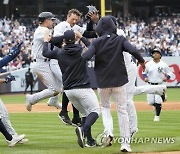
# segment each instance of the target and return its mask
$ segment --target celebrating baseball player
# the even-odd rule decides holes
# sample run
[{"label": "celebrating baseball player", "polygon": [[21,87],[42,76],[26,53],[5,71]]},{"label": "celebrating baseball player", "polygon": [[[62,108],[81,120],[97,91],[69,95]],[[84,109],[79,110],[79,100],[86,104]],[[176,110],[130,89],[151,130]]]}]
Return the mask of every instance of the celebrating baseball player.
[{"label": "celebrating baseball player", "polygon": [[[162,54],[160,50],[160,49],[157,48],[152,51],[152,55],[153,59],[146,63],[146,68],[143,74],[144,78],[144,81],[148,83],[150,85],[163,85],[168,79],[172,79],[175,77],[174,75],[166,63],[165,63],[161,60]],[[165,100],[165,98],[163,98],[156,94],[147,94],[147,98],[148,104],[154,106],[155,110],[155,114],[154,121],[160,121],[160,116],[162,105],[162,104]]]},{"label": "celebrating baseball player", "polygon": [[[61,86],[60,82],[61,78],[57,78],[53,73],[50,68],[50,59],[47,58],[42,55],[43,49],[43,38],[46,30],[51,29],[52,29],[53,23],[54,19],[55,21],[54,15],[50,12],[41,12],[38,17],[40,22],[40,24],[38,28],[37,28],[34,34],[32,49],[32,55],[33,63],[31,63],[31,67],[33,71],[46,86],[49,89],[44,89],[43,91],[36,93],[32,95],[27,94],[26,97],[26,109],[29,111],[33,110],[32,109],[32,105],[33,105],[39,102],[40,100],[52,97],[52,101],[50,100],[48,101],[48,105],[50,106],[54,106],[57,108],[61,108],[61,106],[58,102],[58,98],[57,96],[61,90],[62,87]],[[56,96],[55,98],[52,96]]]},{"label": "celebrating baseball player", "polygon": [[[137,76],[137,66],[132,59],[132,55],[126,52],[123,52],[124,59],[127,72],[128,76],[128,83],[126,84],[127,100],[127,110],[129,118],[130,127],[130,131],[131,137],[131,139],[138,130],[137,124],[138,125],[137,119],[137,115],[133,99],[134,95],[137,95],[145,93],[148,94],[153,94],[155,93],[159,95],[163,95],[163,94],[166,89],[166,85],[145,85],[136,87],[135,84]],[[125,37],[125,34],[123,30],[119,29],[117,29],[117,34],[121,36],[121,35]],[[113,21],[116,26],[117,24],[116,20],[114,16],[110,16]],[[107,141],[105,145],[103,146],[109,145]],[[105,129],[105,131],[106,133],[106,130],[110,130],[109,129]],[[106,115],[107,118],[110,116]]]},{"label": "celebrating baseball player", "polygon": [[[54,32],[53,36],[56,37],[64,35],[64,32],[68,30],[80,31],[79,32],[85,37],[91,38],[96,37],[96,35],[94,31],[89,30],[87,31],[86,29],[79,26],[76,23],[79,21],[81,14],[77,9],[71,9],[70,11],[69,9],[67,16],[67,20],[59,23],[59,24],[54,27]],[[60,113],[59,112],[59,117],[65,124],[72,125],[80,125],[81,121],[80,116],[79,118],[79,113],[76,108],[75,109],[73,105],[73,116],[72,123],[68,115],[67,108],[69,100],[68,99],[65,93],[63,93],[62,104],[62,109]],[[59,67],[57,60],[53,59],[51,60],[50,61],[50,66],[54,66],[50,68],[53,70],[51,71],[55,70],[57,72],[54,68]],[[90,16],[88,17],[91,21],[95,22],[96,18],[92,16],[91,18]],[[93,10],[95,9],[91,7],[93,6],[88,6],[91,11],[92,9],[95,13],[97,10]],[[58,43],[59,45],[59,42]]]},{"label": "celebrating baseball player", "polygon": [[[82,57],[87,60],[91,58],[91,57],[95,55],[95,70],[97,81],[98,86],[100,89],[100,94],[102,110],[103,124],[106,125],[112,125],[112,118],[108,121],[104,121],[105,112],[110,112],[110,96],[113,97],[117,107],[118,119],[120,130],[120,136],[127,141],[130,137],[129,124],[129,120],[128,115],[126,109],[127,104],[126,95],[126,88],[125,84],[128,82],[128,78],[123,57],[123,51],[128,52],[138,59],[143,68],[145,67],[144,60],[139,53],[136,48],[131,45],[123,36],[118,36],[116,33],[117,29],[110,17],[105,16],[100,19],[95,29],[100,37],[94,40],[90,45],[87,51],[82,54]],[[129,142],[123,142],[121,148],[121,152],[130,152],[131,150]],[[106,135],[110,136],[113,134],[108,134]]]},{"label": "celebrating baseball player", "polygon": [[[86,146],[91,147],[96,145],[94,140],[91,135],[91,127],[99,117],[100,110],[98,102],[98,100],[95,93],[91,87],[90,89],[90,81],[89,77],[87,73],[86,65],[86,61],[82,59],[81,54],[83,50],[83,47],[79,44],[75,44],[75,34],[73,30],[68,30],[64,32],[65,45],[62,49],[58,48],[54,48],[51,52],[48,47],[48,43],[51,39],[47,32],[45,35],[44,40],[44,44],[43,55],[48,58],[55,59],[57,59],[62,72],[62,76],[64,88],[64,90],[68,98],[79,112],[82,114],[82,126],[75,129],[78,139],[78,143],[80,147],[84,148],[85,144],[84,140],[87,136],[87,142]],[[89,43],[79,32],[76,32],[80,39],[86,46],[90,44]]]}]

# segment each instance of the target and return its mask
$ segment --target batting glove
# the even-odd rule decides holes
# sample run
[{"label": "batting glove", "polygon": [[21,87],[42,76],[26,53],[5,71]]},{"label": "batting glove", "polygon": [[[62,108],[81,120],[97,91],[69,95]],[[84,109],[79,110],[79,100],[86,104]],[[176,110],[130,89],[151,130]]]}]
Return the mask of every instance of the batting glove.
[{"label": "batting glove", "polygon": [[15,76],[11,75],[9,75],[5,77],[5,83],[12,82],[10,81],[15,81]]}]

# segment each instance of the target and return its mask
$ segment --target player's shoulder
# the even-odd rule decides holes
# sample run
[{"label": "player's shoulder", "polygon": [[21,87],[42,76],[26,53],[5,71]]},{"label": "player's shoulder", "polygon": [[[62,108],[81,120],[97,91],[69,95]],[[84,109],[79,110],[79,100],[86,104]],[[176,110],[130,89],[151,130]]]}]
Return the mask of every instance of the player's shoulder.
[{"label": "player's shoulder", "polygon": [[159,63],[161,64],[159,65],[164,65],[165,67],[168,66],[167,63],[166,63],[162,60],[161,59]]},{"label": "player's shoulder", "polygon": [[155,64],[154,63],[154,61],[152,60],[150,60],[146,62],[147,67],[149,65]]},{"label": "player's shoulder", "polygon": [[44,32],[49,29],[46,27],[39,26],[35,31],[35,33],[38,33],[36,34]]},{"label": "player's shoulder", "polygon": [[68,26],[69,24],[65,21],[63,21],[61,22],[55,26],[55,28],[59,27]]}]

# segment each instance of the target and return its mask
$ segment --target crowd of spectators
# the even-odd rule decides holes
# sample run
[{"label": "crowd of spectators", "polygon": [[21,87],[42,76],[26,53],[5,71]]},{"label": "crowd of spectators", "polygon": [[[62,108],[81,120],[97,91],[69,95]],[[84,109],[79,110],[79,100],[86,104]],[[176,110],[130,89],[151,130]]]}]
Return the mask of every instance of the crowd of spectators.
[{"label": "crowd of spectators", "polygon": [[[158,17],[153,19],[148,24],[143,21],[137,20],[132,20],[128,19],[127,21],[122,21],[121,19],[117,19],[119,24],[119,28],[122,28],[125,32],[126,36],[132,44],[134,44],[141,52],[142,56],[150,56],[152,48],[160,48],[163,56],[180,56],[180,30],[179,26],[180,24],[180,20],[178,17],[168,18]],[[23,41],[24,43],[22,47],[22,51],[19,56],[15,59],[7,66],[0,70],[0,72],[6,71],[10,71],[29,66],[31,62],[31,46],[33,37],[33,33],[38,24],[37,20],[33,20],[32,24],[24,26],[22,21],[21,23],[17,20],[12,20],[5,18],[0,19],[0,59],[8,53],[10,48],[19,42]]]},{"label": "crowd of spectators", "polygon": [[131,20],[127,20],[127,22],[121,22],[121,20],[118,20],[121,27],[119,28],[123,28],[125,32],[126,36],[130,41],[132,43],[142,52],[143,56],[150,56],[151,54],[151,50],[155,48],[160,48],[163,56],[180,56],[180,27],[179,29],[180,24],[180,20],[178,17],[168,18],[159,17],[157,18],[152,18],[152,20],[148,23],[143,22],[145,21]]}]

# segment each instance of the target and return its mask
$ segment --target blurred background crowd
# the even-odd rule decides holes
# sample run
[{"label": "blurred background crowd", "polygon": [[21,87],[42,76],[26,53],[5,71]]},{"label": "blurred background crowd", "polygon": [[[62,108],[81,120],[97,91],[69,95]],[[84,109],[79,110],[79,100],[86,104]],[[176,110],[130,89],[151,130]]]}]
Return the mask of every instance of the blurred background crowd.
[{"label": "blurred background crowd", "polygon": [[[163,56],[180,56],[180,20],[177,16],[169,17],[158,16],[152,18],[147,22],[134,18],[128,18],[124,21],[123,18],[116,18],[120,29],[123,29],[125,33],[128,40],[136,46],[140,51],[143,56],[151,56],[151,50],[155,48],[160,48]],[[0,70],[2,72],[15,70],[24,67],[28,67],[31,62],[31,46],[33,37],[34,29],[38,27],[38,22],[35,18],[30,24],[23,25],[24,21],[23,22],[17,19],[9,19],[5,17],[5,18],[0,19],[0,59],[8,53],[10,48],[22,40],[24,43],[22,47],[22,51],[18,57],[11,62],[8,66],[4,67]],[[84,27],[86,24],[82,17],[79,24]]]}]

